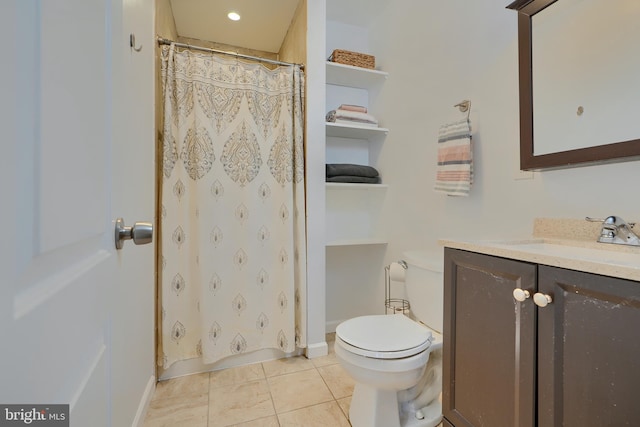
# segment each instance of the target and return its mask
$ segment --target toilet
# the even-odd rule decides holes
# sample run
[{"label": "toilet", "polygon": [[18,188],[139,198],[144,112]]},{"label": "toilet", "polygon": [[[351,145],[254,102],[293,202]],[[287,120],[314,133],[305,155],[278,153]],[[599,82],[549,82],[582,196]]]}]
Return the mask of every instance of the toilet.
[{"label": "toilet", "polygon": [[415,252],[404,252],[403,258],[407,266],[405,277],[406,292],[410,305],[410,317],[404,314],[373,315],[356,317],[340,323],[336,328],[335,353],[342,366],[356,383],[350,406],[349,417],[352,427],[435,427],[441,422],[442,358],[443,292],[443,255]]}]

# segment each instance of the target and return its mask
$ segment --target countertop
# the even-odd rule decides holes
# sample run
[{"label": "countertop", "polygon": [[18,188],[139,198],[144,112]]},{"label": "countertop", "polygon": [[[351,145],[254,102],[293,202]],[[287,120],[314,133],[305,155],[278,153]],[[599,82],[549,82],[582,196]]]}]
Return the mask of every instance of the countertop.
[{"label": "countertop", "polygon": [[470,240],[442,239],[438,241],[442,246],[534,263],[626,279],[640,282],[640,247],[636,246],[618,245],[579,240],[544,238],[536,238],[529,239],[507,240]]}]

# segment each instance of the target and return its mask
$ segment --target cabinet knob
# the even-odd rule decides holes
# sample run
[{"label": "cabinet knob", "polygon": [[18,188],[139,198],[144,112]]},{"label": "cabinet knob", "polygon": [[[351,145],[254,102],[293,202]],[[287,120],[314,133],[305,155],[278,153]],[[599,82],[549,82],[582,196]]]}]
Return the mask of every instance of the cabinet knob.
[{"label": "cabinet knob", "polygon": [[519,288],[517,288],[513,290],[513,295],[514,299],[520,302],[522,302],[529,298],[530,298],[530,293],[528,290],[524,290]]},{"label": "cabinet knob", "polygon": [[544,294],[540,293],[536,293],[533,297],[534,302],[537,306],[541,307],[545,307],[553,301],[551,296]]}]

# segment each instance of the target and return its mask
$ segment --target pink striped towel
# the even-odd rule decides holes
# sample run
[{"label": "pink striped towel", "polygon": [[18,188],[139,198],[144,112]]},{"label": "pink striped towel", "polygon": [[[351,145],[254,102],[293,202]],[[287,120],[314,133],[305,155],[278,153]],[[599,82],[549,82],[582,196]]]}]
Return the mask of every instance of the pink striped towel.
[{"label": "pink striped towel", "polygon": [[443,192],[452,196],[468,196],[473,182],[473,166],[471,132],[470,120],[466,119],[446,124],[440,127],[438,137],[438,157],[436,178],[434,190],[439,192]]}]

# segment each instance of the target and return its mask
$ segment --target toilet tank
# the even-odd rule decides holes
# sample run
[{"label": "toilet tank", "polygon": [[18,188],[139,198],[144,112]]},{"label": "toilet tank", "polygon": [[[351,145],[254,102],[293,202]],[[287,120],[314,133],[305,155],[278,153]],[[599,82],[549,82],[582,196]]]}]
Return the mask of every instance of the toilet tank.
[{"label": "toilet tank", "polygon": [[435,252],[408,251],[403,254],[403,258],[408,266],[405,277],[406,292],[410,305],[411,312],[415,318],[437,332],[442,333],[443,325],[443,295],[444,291],[443,276],[443,251]]}]

